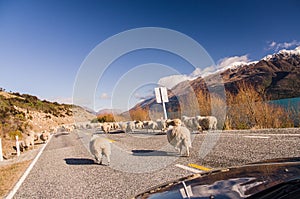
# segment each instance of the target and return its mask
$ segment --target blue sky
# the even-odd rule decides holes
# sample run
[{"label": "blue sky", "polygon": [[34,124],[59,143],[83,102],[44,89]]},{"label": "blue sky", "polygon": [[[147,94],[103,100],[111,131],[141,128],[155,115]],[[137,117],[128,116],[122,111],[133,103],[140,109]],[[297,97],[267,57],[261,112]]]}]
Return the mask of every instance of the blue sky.
[{"label": "blue sky", "polygon": [[[294,48],[300,45],[299,9],[300,5],[299,1],[294,0],[278,1],[240,1],[236,0],[222,1],[171,1],[156,0],[150,1],[121,1],[37,0],[24,0],[20,1],[0,0],[0,86],[8,91],[33,94],[42,99],[55,100],[62,102],[71,102],[74,84],[80,67],[85,59],[96,46],[107,39],[121,32],[135,28],[148,27],[159,27],[174,30],[189,36],[203,46],[216,64],[225,59],[232,57],[246,61],[258,60],[283,48]],[[117,59],[100,79],[95,92],[95,103],[92,108],[97,110],[110,107],[112,90],[123,75],[133,67],[148,63],[159,63],[173,67],[185,74],[193,73],[193,68],[186,61],[171,53],[155,50],[147,49],[143,51],[131,52]],[[136,93],[131,96],[138,98]]]}]

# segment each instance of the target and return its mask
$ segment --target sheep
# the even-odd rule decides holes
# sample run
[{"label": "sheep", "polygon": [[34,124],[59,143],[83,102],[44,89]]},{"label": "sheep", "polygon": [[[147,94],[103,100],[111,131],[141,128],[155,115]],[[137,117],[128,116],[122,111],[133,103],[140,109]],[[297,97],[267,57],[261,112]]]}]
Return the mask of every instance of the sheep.
[{"label": "sheep", "polygon": [[102,129],[105,133],[109,133],[111,129],[111,124],[107,123],[103,123],[102,128]]},{"label": "sheep", "polygon": [[126,132],[134,132],[135,126],[135,125],[134,121],[128,121],[127,124]]},{"label": "sheep", "polygon": [[162,131],[165,131],[166,129],[166,121],[162,119],[160,119],[156,120],[156,122],[158,127],[157,128]]},{"label": "sheep", "polygon": [[91,124],[87,124],[85,125],[86,129],[92,129],[93,128]]},{"label": "sheep", "polygon": [[213,116],[196,116],[196,120],[197,120],[200,127],[199,130],[216,130],[217,128],[217,118]]},{"label": "sheep", "polygon": [[154,130],[158,129],[158,126],[156,122],[152,121],[148,121],[146,126],[144,127],[147,128],[147,133],[148,131],[148,130],[152,130],[154,133]]},{"label": "sheep", "polygon": [[199,124],[195,121],[195,117],[192,117],[182,116],[182,120],[184,125],[188,128],[192,130],[198,130]]},{"label": "sheep", "polygon": [[135,121],[135,127],[136,129],[140,129],[144,128],[143,122],[139,121]]},{"label": "sheep", "polygon": [[119,125],[122,132],[123,130],[126,134],[127,127],[127,123],[125,122],[119,122]]},{"label": "sheep", "polygon": [[175,147],[176,150],[179,150],[180,155],[183,156],[183,150],[185,149],[188,157],[190,154],[189,148],[191,148],[191,134],[187,127],[181,125],[181,123],[180,119],[175,119],[172,121],[168,121],[167,125],[170,126],[170,125],[174,127],[170,128],[169,128],[166,134],[167,134],[167,139],[170,144]]},{"label": "sheep", "polygon": [[32,131],[30,132],[29,133],[24,135],[23,140],[19,142],[20,148],[23,152],[23,149],[29,149],[30,145],[32,146],[32,149],[34,149],[34,141],[35,133]]},{"label": "sheep", "polygon": [[110,164],[111,147],[110,143],[112,143],[107,139],[103,137],[98,137],[94,135],[91,140],[89,144],[89,146],[91,154],[95,157],[96,163],[101,165],[102,163],[102,156],[105,155],[107,159],[108,165]]},{"label": "sheep", "polygon": [[167,128],[177,126],[181,126],[182,125],[182,121],[180,119],[176,119],[170,120],[172,119],[167,119],[165,122],[166,129]]},{"label": "sheep", "polygon": [[50,133],[47,131],[43,131],[40,136],[40,139],[44,142],[42,143],[46,143],[50,136]]},{"label": "sheep", "polygon": [[115,130],[120,128],[119,124],[116,122],[111,123],[113,124],[113,129],[115,129]]},{"label": "sheep", "polygon": [[54,134],[58,131],[58,127],[56,125],[55,127],[51,127],[50,130],[51,133]]},{"label": "sheep", "polygon": [[34,137],[34,141],[38,141],[40,137],[41,133],[37,133],[33,132],[32,133]]}]

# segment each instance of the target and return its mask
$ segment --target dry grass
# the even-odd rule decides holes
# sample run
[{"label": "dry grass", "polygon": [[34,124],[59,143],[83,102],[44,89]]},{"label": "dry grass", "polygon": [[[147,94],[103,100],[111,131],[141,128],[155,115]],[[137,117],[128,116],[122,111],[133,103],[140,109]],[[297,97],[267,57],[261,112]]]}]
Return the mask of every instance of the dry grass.
[{"label": "dry grass", "polygon": [[13,188],[16,183],[20,178],[23,174],[31,162],[31,160],[27,160],[29,161],[26,161],[10,165],[1,166],[0,169],[0,198],[2,198],[9,193],[9,191]]},{"label": "dry grass", "polygon": [[227,93],[227,117],[225,123],[225,129],[250,129],[273,128],[281,128],[292,127],[294,126],[291,114],[286,110],[282,107],[270,104],[265,100],[264,94],[257,91],[254,87],[250,85],[246,85],[245,83],[238,84],[238,94]]}]

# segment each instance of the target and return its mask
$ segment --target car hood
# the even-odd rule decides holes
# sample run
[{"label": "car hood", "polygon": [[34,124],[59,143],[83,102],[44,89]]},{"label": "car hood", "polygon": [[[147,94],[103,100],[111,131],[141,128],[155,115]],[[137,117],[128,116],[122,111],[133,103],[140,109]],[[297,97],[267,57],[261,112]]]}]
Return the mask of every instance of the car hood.
[{"label": "car hood", "polygon": [[171,198],[280,198],[300,198],[300,158],[285,158],[253,163],[247,165],[216,170],[204,173],[191,175],[180,179],[157,186],[132,198],[142,199],[147,198],[155,199],[158,198],[162,199]]}]

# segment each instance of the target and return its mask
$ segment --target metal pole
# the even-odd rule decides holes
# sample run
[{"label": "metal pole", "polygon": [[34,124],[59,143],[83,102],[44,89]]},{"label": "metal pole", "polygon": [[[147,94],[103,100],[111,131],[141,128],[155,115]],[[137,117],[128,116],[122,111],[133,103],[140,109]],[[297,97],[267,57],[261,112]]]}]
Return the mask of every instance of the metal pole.
[{"label": "metal pole", "polygon": [[162,102],[164,112],[164,116],[165,120],[169,119],[167,118],[167,114],[165,104],[165,102]]},{"label": "metal pole", "polygon": [[16,136],[16,144],[17,156],[20,156],[20,147],[18,139],[18,136]]},{"label": "metal pole", "polygon": [[164,117],[166,121],[167,119],[167,114],[164,100],[163,99],[162,94],[161,87],[159,88],[161,100],[163,107],[164,113]]},{"label": "metal pole", "polygon": [[0,137],[0,161],[3,161],[3,157],[2,148],[2,141]]}]

